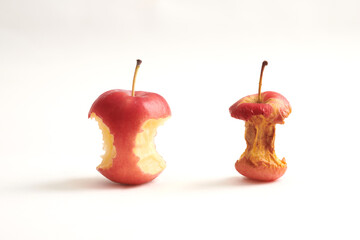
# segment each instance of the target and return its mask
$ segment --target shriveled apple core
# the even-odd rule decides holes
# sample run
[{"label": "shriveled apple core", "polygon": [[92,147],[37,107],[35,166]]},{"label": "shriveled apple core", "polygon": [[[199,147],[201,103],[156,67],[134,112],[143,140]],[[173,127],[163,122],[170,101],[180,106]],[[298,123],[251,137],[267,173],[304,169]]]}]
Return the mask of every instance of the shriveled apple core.
[{"label": "shriveled apple core", "polygon": [[284,158],[281,160],[276,156],[274,148],[275,136],[275,124],[269,121],[262,115],[257,115],[246,121],[245,128],[246,126],[245,134],[245,138],[247,145],[245,152],[241,155],[240,159],[246,158],[252,166],[257,167],[262,165],[265,167],[276,167],[274,168],[282,167],[286,167],[286,162]]},{"label": "shriveled apple core", "polygon": [[101,168],[102,169],[108,169],[112,167],[113,162],[113,158],[117,157],[116,156],[116,149],[113,143],[114,143],[114,136],[110,133],[110,129],[103,123],[102,119],[95,114],[96,113],[91,113],[91,114],[90,118],[94,118],[98,123],[99,127],[102,132],[103,138],[103,150],[106,152],[101,156],[102,160],[101,164],[97,167],[97,169]]},{"label": "shriveled apple core", "polygon": [[145,122],[142,127],[143,131],[137,134],[135,146],[133,150],[134,154],[140,158],[137,165],[144,173],[149,174],[155,174],[160,172],[166,167],[166,163],[156,150],[154,140],[154,136],[155,138],[157,132],[157,128],[165,122],[169,118],[161,118],[159,119],[150,119]]}]

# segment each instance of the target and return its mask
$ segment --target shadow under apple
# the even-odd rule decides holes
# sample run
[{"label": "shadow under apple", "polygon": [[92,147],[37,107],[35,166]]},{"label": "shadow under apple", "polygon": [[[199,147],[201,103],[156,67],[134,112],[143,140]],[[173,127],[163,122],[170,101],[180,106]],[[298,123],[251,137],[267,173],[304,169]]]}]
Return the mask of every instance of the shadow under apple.
[{"label": "shadow under apple", "polygon": [[261,186],[271,184],[275,182],[266,182],[249,179],[241,176],[231,176],[233,177],[217,178],[211,180],[207,179],[196,181],[185,187],[189,190],[203,190],[226,188],[235,188],[252,187]]},{"label": "shadow under apple", "polygon": [[71,191],[94,190],[108,190],[115,189],[113,190],[126,189],[131,189],[140,187],[142,185],[126,185],[112,182],[106,179],[97,177],[84,177],[82,178],[78,177],[76,178],[70,178],[54,181],[56,180],[51,180],[48,182],[39,184],[33,187],[34,189],[42,191]]}]

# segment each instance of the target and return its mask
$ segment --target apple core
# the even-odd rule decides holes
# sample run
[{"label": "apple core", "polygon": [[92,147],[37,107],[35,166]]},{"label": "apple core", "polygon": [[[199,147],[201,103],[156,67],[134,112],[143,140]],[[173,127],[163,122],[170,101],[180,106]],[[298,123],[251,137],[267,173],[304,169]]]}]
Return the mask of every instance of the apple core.
[{"label": "apple core", "polygon": [[232,105],[229,110],[232,117],[245,121],[245,138],[247,146],[245,151],[235,163],[236,170],[241,174],[249,178],[262,181],[274,181],[283,175],[288,167],[284,157],[281,161],[276,155],[274,149],[275,135],[275,124],[284,124],[284,119],[288,117],[291,112],[291,106],[285,97],[278,93],[270,91],[261,93],[263,71],[268,62],[263,60],[260,76],[258,93],[244,97],[239,100]]},{"label": "apple core", "polygon": [[158,127],[164,123],[171,115],[171,111],[169,105],[163,97],[157,93],[141,91],[135,91],[135,81],[137,72],[142,61],[138,59],[134,74],[132,90],[115,89],[104,92],[96,99],[89,110],[88,117],[93,118],[97,121],[102,132],[104,141],[103,148],[106,151],[102,157],[102,162],[96,169],[104,176],[113,182],[133,185],[146,183],[153,180],[163,171],[166,166],[165,162],[161,156],[157,153],[154,140]]}]

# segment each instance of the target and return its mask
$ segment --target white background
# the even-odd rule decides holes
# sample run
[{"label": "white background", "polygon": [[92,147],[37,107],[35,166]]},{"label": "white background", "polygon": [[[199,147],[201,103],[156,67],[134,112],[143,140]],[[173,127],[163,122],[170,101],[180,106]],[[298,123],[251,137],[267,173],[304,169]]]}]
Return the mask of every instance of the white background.
[{"label": "white background", "polygon": [[[358,90],[360,58],[360,2],[356,0],[250,1],[160,0],[117,1],[73,0],[58,1],[38,0],[1,0],[0,5],[0,206],[0,239],[286,239],[359,239],[359,159],[359,117]],[[101,133],[95,121],[86,119],[88,111],[95,98],[108,89],[130,89],[136,58],[144,60],[137,78],[137,90],[157,92],[166,98],[172,110],[173,117],[159,129],[156,139],[157,149],[167,162],[166,170],[152,183],[134,187],[123,186],[110,182],[96,171],[102,152]],[[241,97],[256,93],[261,63],[264,59],[269,62],[264,74],[263,90],[278,91],[290,101],[293,111],[284,125],[278,125],[275,145],[277,156],[287,158],[288,170],[282,178],[272,183],[258,183],[247,180],[235,171],[234,164],[245,148],[244,122],[231,118],[227,109]]]}]

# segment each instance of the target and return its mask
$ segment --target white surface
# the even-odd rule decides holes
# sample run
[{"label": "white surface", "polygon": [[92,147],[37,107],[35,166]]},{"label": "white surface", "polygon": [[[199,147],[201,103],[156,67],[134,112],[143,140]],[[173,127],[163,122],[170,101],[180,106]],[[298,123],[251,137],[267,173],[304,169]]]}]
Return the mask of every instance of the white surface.
[{"label": "white surface", "polygon": [[[14,0],[0,2],[0,106],[1,112],[0,137],[0,239],[266,239],[359,239],[359,166],[358,141],[359,130],[358,91],[360,56],[360,2],[355,0],[315,1],[158,1],[34,1]],[[115,88],[130,89],[136,58],[144,60],[137,79],[137,89],[156,92],[164,96],[172,108],[173,116],[159,131],[156,139],[157,149],[167,162],[167,169],[152,183],[136,187],[126,187],[109,182],[94,169],[100,163],[101,135],[96,123],[87,119],[87,112],[94,100],[104,91]],[[283,125],[277,127],[276,154],[287,159],[288,171],[279,181],[264,184],[248,181],[236,172],[233,165],[245,148],[244,123],[229,116],[228,107],[243,96],[256,93],[261,62],[265,59],[270,62],[264,73],[263,91],[272,90],[282,93],[291,103],[293,112]]]}]

